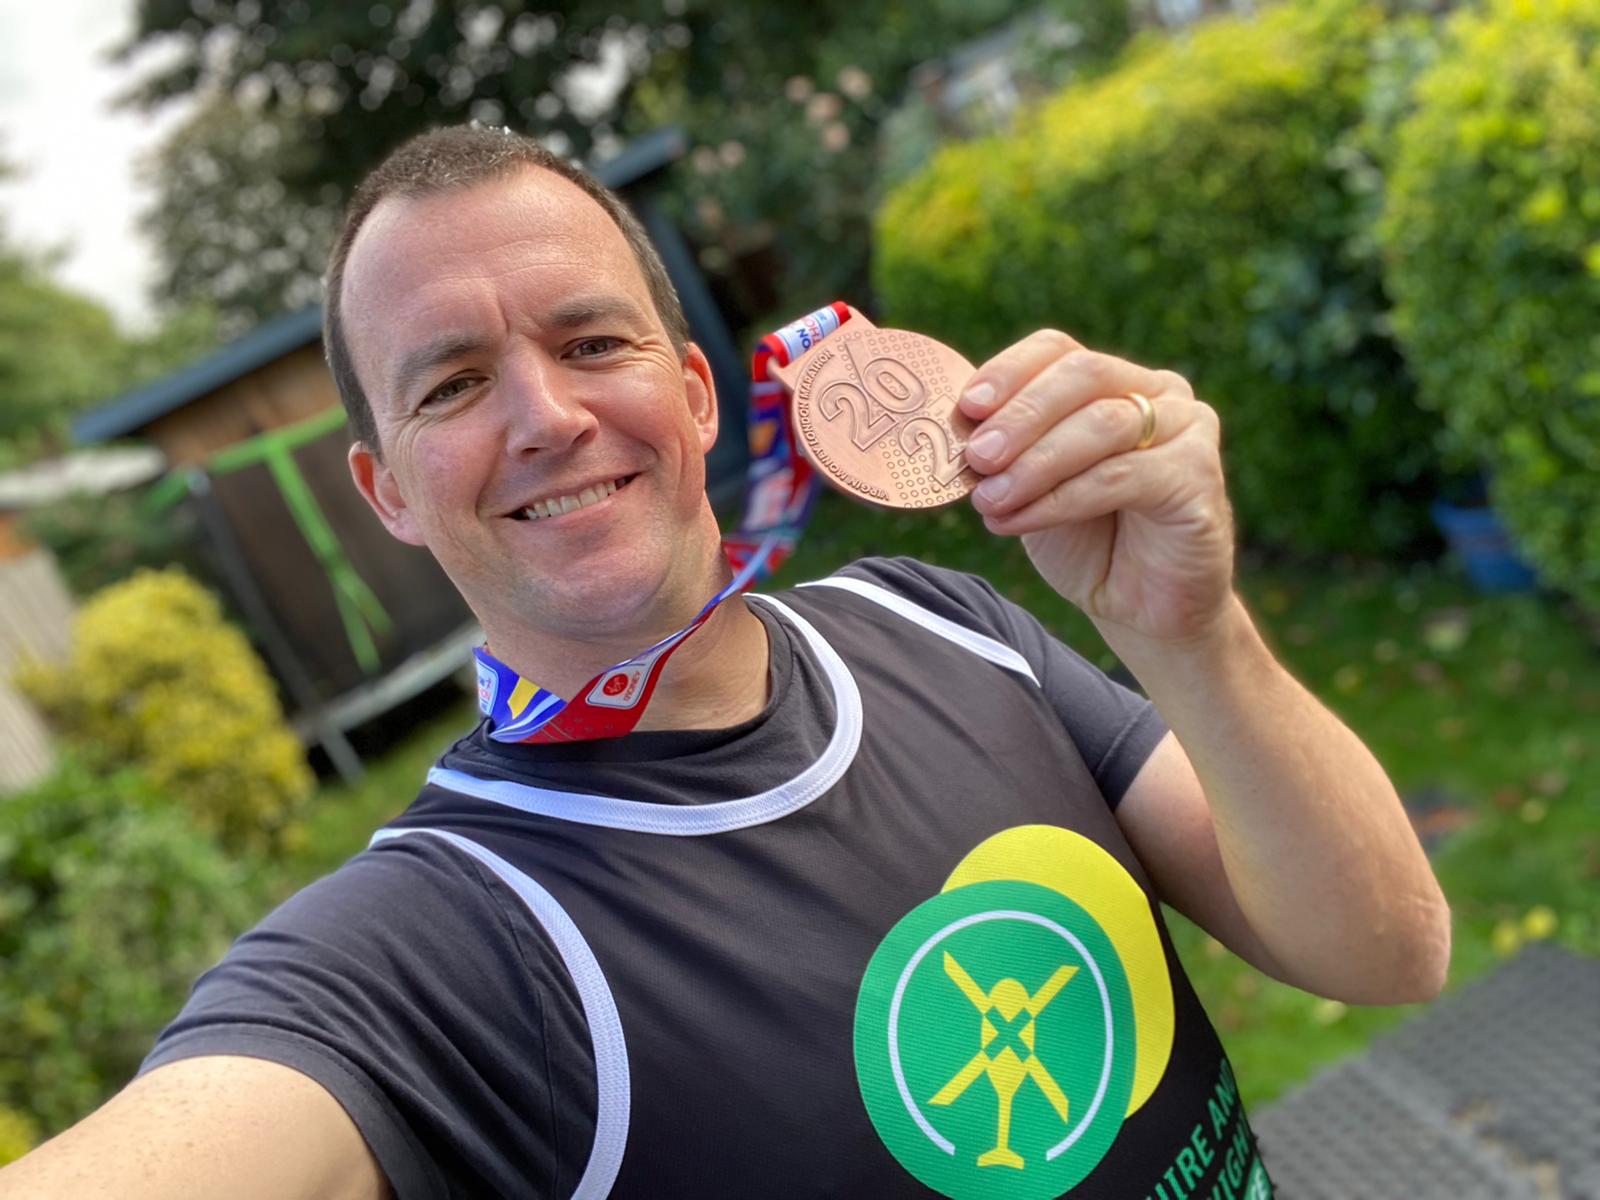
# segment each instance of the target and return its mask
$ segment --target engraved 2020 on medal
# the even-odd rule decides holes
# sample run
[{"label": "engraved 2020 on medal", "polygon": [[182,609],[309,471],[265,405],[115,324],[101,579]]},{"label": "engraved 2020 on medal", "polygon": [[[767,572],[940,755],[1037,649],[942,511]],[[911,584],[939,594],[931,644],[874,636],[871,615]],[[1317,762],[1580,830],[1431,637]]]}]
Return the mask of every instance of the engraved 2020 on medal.
[{"label": "engraved 2020 on medal", "polygon": [[908,331],[877,328],[855,309],[837,332],[788,365],[773,371],[791,392],[795,434],[800,448],[822,477],[839,489],[881,507],[932,509],[967,496],[981,479],[966,463],[965,446],[977,424],[957,411],[957,398],[976,368],[959,353],[930,337]]}]

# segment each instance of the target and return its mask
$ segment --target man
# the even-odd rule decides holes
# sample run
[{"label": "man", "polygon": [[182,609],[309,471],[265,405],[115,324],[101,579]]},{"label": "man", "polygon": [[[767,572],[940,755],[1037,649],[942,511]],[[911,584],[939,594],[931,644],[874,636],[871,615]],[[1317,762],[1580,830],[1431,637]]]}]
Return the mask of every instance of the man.
[{"label": "man", "polygon": [[[1044,579],[1087,613],[1154,702],[1117,686],[976,580],[901,560],[858,563],[817,588],[723,603],[676,651],[634,734],[551,745],[500,744],[486,724],[447,752],[414,806],[345,867],[288,902],[203,979],[135,1082],[98,1112],[1,1174],[0,1196],[1052,1196],[1262,1196],[1270,1194],[1221,1049],[1172,952],[1154,899],[1167,900],[1267,974],[1348,1003],[1419,1002],[1439,992],[1449,959],[1449,913],[1387,777],[1359,741],[1274,662],[1236,595],[1217,418],[1181,378],[1094,352],[1045,330],[985,362],[965,392],[979,512],[996,535],[1020,535]],[[349,455],[355,483],[393,535],[432,551],[478,615],[497,660],[561,696],[686,625],[730,576],[704,490],[703,456],[718,431],[711,376],[645,237],[612,197],[523,138],[458,128],[400,148],[359,191],[329,271],[328,350],[358,438]]]}]

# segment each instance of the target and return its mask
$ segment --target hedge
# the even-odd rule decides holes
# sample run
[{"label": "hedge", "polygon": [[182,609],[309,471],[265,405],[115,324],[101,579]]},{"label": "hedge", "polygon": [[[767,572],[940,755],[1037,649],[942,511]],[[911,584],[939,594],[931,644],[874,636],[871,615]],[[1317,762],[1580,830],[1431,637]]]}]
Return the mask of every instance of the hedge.
[{"label": "hedge", "polygon": [[1452,455],[1485,466],[1496,507],[1545,580],[1600,608],[1600,0],[1495,0],[1482,10],[1464,10],[1450,21],[1441,54],[1415,85],[1413,110],[1394,132],[1381,234],[1396,331],[1428,405],[1440,412],[1448,425]]},{"label": "hedge", "polygon": [[1270,8],[1253,18],[1212,20],[1182,39],[1144,40],[1109,76],[1059,93],[1008,137],[954,146],[891,195],[877,217],[876,286],[891,323],[924,330],[979,358],[1037,326],[1063,327],[1090,346],[1182,372],[1221,416],[1230,490],[1242,534],[1254,541],[1312,552],[1398,553],[1430,541],[1425,502],[1434,492],[1438,417],[1421,409],[1386,326],[1380,271],[1367,236],[1371,205],[1350,165],[1350,139],[1360,126],[1372,38],[1384,22],[1379,6],[1362,0],[1319,0]]},{"label": "hedge", "polygon": [[[106,775],[70,759],[44,785],[0,801],[0,983],[0,1112],[16,1109],[51,1135],[85,1115],[130,1079],[161,1027],[176,1014],[196,976],[222,956],[232,938],[257,917],[260,904],[250,876],[134,772]],[[16,1151],[32,1138],[31,1127],[14,1119],[0,1122],[0,1133]]]}]

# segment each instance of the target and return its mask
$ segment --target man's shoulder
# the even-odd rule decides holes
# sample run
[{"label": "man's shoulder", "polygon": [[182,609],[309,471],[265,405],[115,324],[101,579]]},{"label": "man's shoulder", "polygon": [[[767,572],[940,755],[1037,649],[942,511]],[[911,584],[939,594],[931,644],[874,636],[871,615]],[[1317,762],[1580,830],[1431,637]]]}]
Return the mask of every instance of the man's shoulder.
[{"label": "man's shoulder", "polygon": [[853,591],[881,600],[884,594],[963,625],[997,635],[1011,632],[1013,606],[1007,603],[987,580],[975,574],[930,564],[908,556],[883,557],[873,556],[854,560],[828,576],[799,586],[808,591],[820,586]]},{"label": "man's shoulder", "polygon": [[474,862],[437,839],[423,835],[391,839],[361,851],[337,868],[294,893],[259,923],[249,936],[294,933],[296,937],[331,946],[369,947],[378,943],[403,943],[409,945],[451,935],[439,929],[445,917],[470,909],[495,907]]},{"label": "man's shoulder", "polygon": [[802,585],[821,584],[839,580],[859,580],[896,593],[909,600],[928,599],[984,604],[998,598],[993,586],[979,575],[936,565],[908,556],[866,556],[852,561],[836,569],[832,574]]},{"label": "man's shoulder", "polygon": [[448,1023],[450,1012],[500,1009],[520,1001],[530,989],[564,992],[569,986],[559,960],[538,929],[517,919],[515,896],[500,894],[472,859],[435,837],[408,835],[366,850],[292,895],[236,941],[220,962],[202,976],[182,1013],[163,1035],[152,1060],[168,1056],[175,1043],[235,1027],[298,1032],[300,1042],[366,1045],[360,1013],[381,1008],[393,1022],[427,1028]]}]

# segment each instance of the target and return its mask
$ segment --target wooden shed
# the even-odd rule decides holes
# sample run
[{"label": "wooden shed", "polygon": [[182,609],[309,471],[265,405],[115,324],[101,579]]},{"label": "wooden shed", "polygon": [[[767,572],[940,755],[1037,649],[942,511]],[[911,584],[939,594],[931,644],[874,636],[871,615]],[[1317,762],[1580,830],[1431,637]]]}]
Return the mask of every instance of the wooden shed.
[{"label": "wooden shed", "polygon": [[[93,443],[128,437],[147,439],[163,451],[189,502],[197,506],[235,604],[276,673],[301,733],[321,743],[342,774],[358,776],[361,766],[343,733],[468,664],[469,649],[482,635],[450,581],[426,551],[403,545],[388,535],[349,482],[345,456],[349,441],[334,383],[322,356],[320,307],[279,317],[197,363],[81,418],[73,428],[78,442]],[[652,236],[683,303],[692,334],[711,360],[721,400],[723,433],[707,464],[714,500],[728,502],[742,490],[748,380],[738,350],[688,246],[654,199],[664,170],[688,149],[682,133],[668,128],[639,140],[594,171],[599,179],[622,194]]]}]

